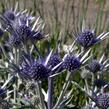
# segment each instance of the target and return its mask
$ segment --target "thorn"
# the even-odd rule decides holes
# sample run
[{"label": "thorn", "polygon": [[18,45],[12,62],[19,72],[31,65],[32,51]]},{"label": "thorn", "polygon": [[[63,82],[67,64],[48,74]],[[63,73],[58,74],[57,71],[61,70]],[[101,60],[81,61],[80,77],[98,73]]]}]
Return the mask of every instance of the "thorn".
[{"label": "thorn", "polygon": [[38,17],[35,22],[32,28],[32,30],[34,30],[40,18],[41,17]]},{"label": "thorn", "polygon": [[47,57],[46,60],[44,64],[46,66],[47,65],[50,58],[53,52],[53,48]]},{"label": "thorn", "polygon": [[81,59],[80,62],[83,62],[85,58],[86,58],[91,50],[90,48],[84,55]]}]

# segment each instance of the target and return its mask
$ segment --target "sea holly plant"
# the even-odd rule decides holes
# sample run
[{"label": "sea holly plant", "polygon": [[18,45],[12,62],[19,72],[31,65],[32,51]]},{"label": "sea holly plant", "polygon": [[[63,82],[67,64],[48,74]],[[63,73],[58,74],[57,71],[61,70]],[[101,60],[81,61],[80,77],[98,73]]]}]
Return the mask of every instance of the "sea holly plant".
[{"label": "sea holly plant", "polygon": [[86,49],[98,43],[104,39],[106,38],[106,37],[109,33],[109,32],[104,32],[97,36],[96,35],[94,30],[87,29],[83,29],[85,30],[81,30],[83,31],[81,32],[77,35],[77,40],[76,38],[77,43],[81,45],[83,47],[85,48],[83,49]]},{"label": "sea holly plant", "polygon": [[[99,61],[96,59],[92,59],[93,55],[92,54],[92,48],[91,47],[98,43],[100,43],[103,39],[108,38],[109,32],[103,32],[97,36],[94,31],[86,28],[81,31],[83,32],[78,33],[75,37],[75,39],[71,45],[66,46],[67,50],[63,50],[57,43],[56,47],[51,46],[50,38],[48,34],[46,35],[44,30],[45,24],[43,20],[39,17],[35,17],[30,13],[26,10],[21,11],[17,13],[17,9],[18,3],[14,9],[6,10],[4,13],[0,14],[0,20],[1,24],[0,33],[1,38],[0,47],[1,52],[0,63],[0,71],[5,73],[4,78],[0,87],[0,97],[1,103],[5,101],[9,104],[8,108],[17,109],[17,108],[24,109],[56,109],[79,108],[72,103],[72,99],[74,95],[71,87],[72,85],[82,90],[84,96],[88,98],[85,101],[84,108],[91,109],[105,109],[109,108],[109,94],[106,90],[108,87],[109,83],[104,77],[108,71],[109,65],[109,59],[104,60],[105,56],[104,54]],[[55,88],[54,81],[61,75],[65,75],[66,77],[64,81],[63,86],[61,91],[59,91],[59,96],[55,96]],[[41,52],[40,46],[44,41],[49,43],[45,50]],[[72,79],[78,74],[80,78],[83,81],[82,87],[77,81]],[[78,44],[84,49],[79,50]],[[46,83],[46,87],[42,86]],[[1,77],[2,80],[2,74]],[[62,83],[57,83],[60,84]]]}]

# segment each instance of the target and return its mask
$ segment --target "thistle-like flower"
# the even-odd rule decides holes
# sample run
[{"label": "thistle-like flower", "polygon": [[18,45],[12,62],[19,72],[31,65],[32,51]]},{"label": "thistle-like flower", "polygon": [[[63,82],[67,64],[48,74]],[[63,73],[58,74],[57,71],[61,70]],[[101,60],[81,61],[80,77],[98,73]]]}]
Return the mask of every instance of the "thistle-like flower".
[{"label": "thistle-like flower", "polygon": [[8,20],[13,21],[15,20],[15,14],[12,10],[9,10],[5,11],[4,15]]},{"label": "thistle-like flower", "polygon": [[63,59],[62,67],[63,69],[67,69],[69,72],[73,72],[81,67],[81,65],[85,63],[89,58],[88,55],[90,51],[89,49],[83,56],[81,55],[82,56],[79,55],[75,56],[77,55],[66,54]]},{"label": "thistle-like flower", "polygon": [[101,39],[102,41],[104,37],[105,38],[109,33],[109,32],[107,33],[101,33],[97,38],[96,36],[94,32],[95,31],[88,30],[90,29],[85,29],[84,31],[77,36],[76,42],[82,46],[86,49],[95,44],[101,41]]},{"label": "thistle-like flower", "polygon": [[47,67],[51,69],[57,65],[62,61],[60,55],[57,53],[53,53],[55,54],[52,54],[47,64]]},{"label": "thistle-like flower", "polygon": [[35,61],[30,64],[26,64],[21,66],[23,67],[20,69],[21,73],[20,73],[24,78],[27,77],[27,79],[31,79],[32,81],[32,79],[36,80],[40,80],[45,79],[49,76],[49,71],[50,73],[49,69],[48,69],[43,65],[42,64]]},{"label": "thistle-like flower", "polygon": [[102,64],[101,64],[96,60],[94,60],[86,66],[86,69],[94,73],[95,73],[102,70],[103,67]]},{"label": "thistle-like flower", "polygon": [[72,72],[77,69],[80,68],[81,64],[80,59],[76,57],[71,55],[67,55],[64,60],[62,66],[63,68],[68,70],[68,71]]},{"label": "thistle-like flower", "polygon": [[[40,31],[35,31],[28,23],[28,19],[24,18],[26,19],[24,24],[24,21],[22,21],[19,19],[20,24],[19,22],[15,27],[15,29],[20,37],[22,41],[22,42],[33,41],[31,42],[36,41],[43,39],[44,38],[44,34],[39,30]],[[22,24],[22,22],[23,22],[23,23]]]},{"label": "thistle-like flower", "polygon": [[[50,54],[47,57],[45,62],[46,66],[48,69],[52,70],[51,72],[50,75],[52,75],[61,72],[63,70],[62,65],[60,63],[62,62],[62,60],[59,53],[53,53],[53,54],[52,53],[50,57],[49,56]],[[49,61],[46,63],[47,60]],[[48,57],[49,59],[47,59]],[[53,68],[54,70],[52,70]],[[60,65],[59,65],[60,64]],[[55,68],[55,69],[54,68]]]},{"label": "thistle-like flower", "polygon": [[102,72],[107,70],[109,66],[109,59],[106,59],[104,62],[104,54],[99,61],[97,60],[92,60],[92,62],[90,62],[87,66],[86,64],[86,69],[92,72],[93,73],[101,72],[102,70]]},{"label": "thistle-like flower", "polygon": [[97,103],[98,103],[101,108],[102,106],[102,109],[108,109],[109,107],[109,93],[104,93],[100,95],[97,97]]},{"label": "thistle-like flower", "polygon": [[18,34],[19,35],[22,42],[26,42],[29,38],[29,37],[31,34],[31,28],[23,24],[19,25],[17,25],[16,30]]},{"label": "thistle-like flower", "polygon": [[105,80],[101,79],[98,79],[94,81],[94,86],[98,86],[96,87],[100,88],[106,85],[107,84],[109,83]]},{"label": "thistle-like flower", "polygon": [[2,15],[0,17],[2,21],[2,27],[12,35],[15,36],[15,38],[12,39],[15,39],[16,37],[17,35],[17,39],[19,36],[19,38],[23,43],[27,43],[29,41],[34,42],[32,41],[37,41],[43,39],[45,37],[42,31],[44,27],[44,24],[43,26],[42,21],[39,21],[39,18],[36,18],[26,13],[26,11],[20,12],[17,13],[14,9],[14,11],[12,10],[8,10],[10,11],[4,11],[6,12]]},{"label": "thistle-like flower", "polygon": [[20,65],[16,71],[17,73],[18,71],[18,75],[19,74],[21,78],[23,78],[31,80],[33,79],[34,80],[40,80],[47,79],[48,75],[49,76],[50,71],[51,70],[46,67],[47,66],[42,65],[44,64],[34,58],[32,55],[26,54],[24,53],[22,56],[22,61]]}]

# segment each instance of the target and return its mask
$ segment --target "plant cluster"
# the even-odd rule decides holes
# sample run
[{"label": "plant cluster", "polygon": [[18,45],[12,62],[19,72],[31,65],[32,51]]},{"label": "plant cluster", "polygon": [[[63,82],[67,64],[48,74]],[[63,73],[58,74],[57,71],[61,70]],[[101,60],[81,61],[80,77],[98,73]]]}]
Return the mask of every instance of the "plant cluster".
[{"label": "plant cluster", "polygon": [[[109,68],[109,59],[106,59],[104,53],[100,59],[93,59],[93,55],[92,50],[95,45],[99,43],[107,37],[108,40],[109,32],[103,32],[97,36],[95,31],[88,28],[83,27],[81,31],[75,36],[75,40],[71,43],[73,44],[66,46],[68,50],[61,48],[60,43],[61,41],[57,43],[56,48],[52,47],[49,42],[50,38],[49,34],[46,35],[44,31],[45,25],[44,21],[39,17],[35,17],[30,13],[26,10],[21,11],[17,13],[17,4],[15,9],[6,10],[5,12],[0,15],[0,21],[1,25],[0,32],[0,66],[1,78],[4,77],[4,81],[1,81],[0,88],[0,99],[1,103],[0,104],[1,108],[12,109],[64,109],[75,108],[73,109],[79,108],[71,102],[74,95],[73,92],[73,88],[75,87],[81,90],[81,91],[86,98],[85,103],[83,108],[90,109],[109,109],[109,95],[108,90],[109,82],[105,80],[105,76],[109,75],[108,74]],[[62,90],[59,93],[59,97],[55,96],[55,87],[54,83],[56,78],[57,78],[61,75],[65,75],[66,73],[66,78],[63,84]],[[83,82],[82,86],[75,80],[72,79],[77,74],[79,74],[81,78],[80,78]],[[40,51],[40,45],[45,41],[49,44],[46,46],[44,51]],[[48,87],[43,87],[44,83],[46,83]],[[4,75],[6,76],[1,76]]]}]

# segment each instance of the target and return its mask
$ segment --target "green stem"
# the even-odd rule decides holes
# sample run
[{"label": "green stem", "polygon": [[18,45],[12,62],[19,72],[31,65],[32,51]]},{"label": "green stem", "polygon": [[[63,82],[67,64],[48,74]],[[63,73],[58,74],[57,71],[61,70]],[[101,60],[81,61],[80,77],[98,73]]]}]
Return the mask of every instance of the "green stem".
[{"label": "green stem", "polygon": [[64,95],[69,85],[70,81],[69,81],[71,74],[70,72],[69,72],[66,77],[66,80],[63,86],[63,88],[57,101],[57,102],[53,108],[54,109],[58,109],[60,107],[58,107],[63,98]]}]

